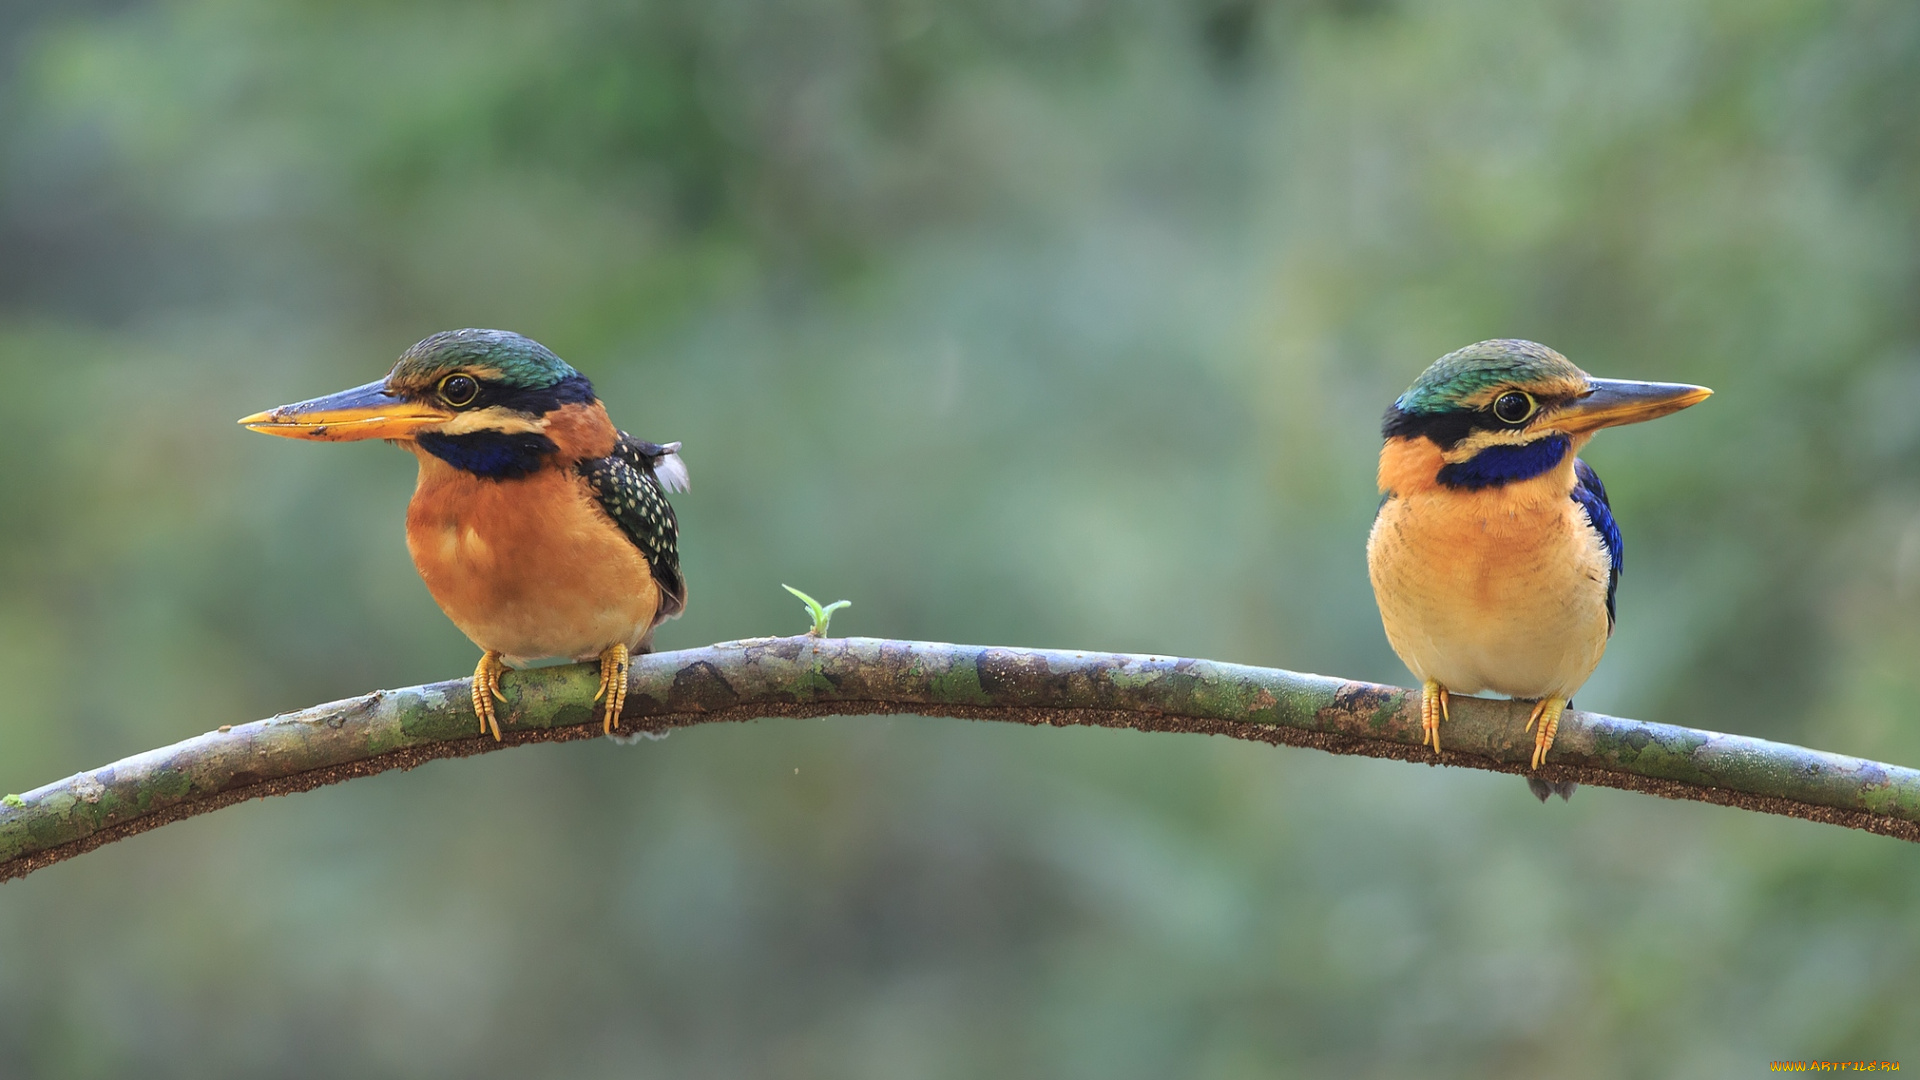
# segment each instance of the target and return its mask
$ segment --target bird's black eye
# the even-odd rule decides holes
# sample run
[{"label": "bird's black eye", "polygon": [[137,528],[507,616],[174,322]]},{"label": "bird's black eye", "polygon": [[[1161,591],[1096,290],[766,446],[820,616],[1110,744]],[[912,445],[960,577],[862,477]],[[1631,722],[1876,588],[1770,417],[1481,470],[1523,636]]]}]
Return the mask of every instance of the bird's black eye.
[{"label": "bird's black eye", "polygon": [[1536,401],[1523,391],[1511,390],[1499,396],[1493,406],[1494,415],[1503,422],[1512,425],[1518,425],[1524,422],[1536,412]]},{"label": "bird's black eye", "polygon": [[439,395],[448,405],[458,408],[472,403],[478,395],[480,387],[477,381],[470,376],[463,374],[453,374],[444,378],[439,385]]}]

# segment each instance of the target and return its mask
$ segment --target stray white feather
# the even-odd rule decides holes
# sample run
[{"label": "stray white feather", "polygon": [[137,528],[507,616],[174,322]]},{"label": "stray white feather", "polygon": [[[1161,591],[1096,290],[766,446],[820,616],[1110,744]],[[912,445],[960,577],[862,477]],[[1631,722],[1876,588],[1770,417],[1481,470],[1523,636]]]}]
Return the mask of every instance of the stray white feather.
[{"label": "stray white feather", "polygon": [[685,492],[691,489],[688,469],[678,453],[682,445],[679,441],[661,445],[664,453],[653,462],[656,476],[668,492]]}]

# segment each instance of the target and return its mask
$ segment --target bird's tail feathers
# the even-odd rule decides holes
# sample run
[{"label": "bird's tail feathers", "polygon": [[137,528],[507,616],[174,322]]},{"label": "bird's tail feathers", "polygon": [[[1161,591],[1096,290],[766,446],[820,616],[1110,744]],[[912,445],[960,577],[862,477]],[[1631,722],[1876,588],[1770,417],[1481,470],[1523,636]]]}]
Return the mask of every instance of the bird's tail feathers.
[{"label": "bird's tail feathers", "polygon": [[1564,802],[1569,800],[1579,786],[1577,781],[1549,781],[1529,776],[1527,782],[1530,790],[1540,802],[1545,803],[1551,795],[1558,794]]}]

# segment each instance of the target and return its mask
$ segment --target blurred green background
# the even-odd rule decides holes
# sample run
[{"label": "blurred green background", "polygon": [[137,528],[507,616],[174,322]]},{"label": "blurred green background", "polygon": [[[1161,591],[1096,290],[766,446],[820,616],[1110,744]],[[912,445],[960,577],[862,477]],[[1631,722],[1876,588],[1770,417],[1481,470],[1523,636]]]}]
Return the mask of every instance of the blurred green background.
[{"label": "blurred green background", "polygon": [[[315,446],[245,434],[235,416],[377,378],[408,343],[446,327],[509,327],[543,340],[593,379],[619,423],[646,438],[684,440],[695,488],[678,500],[692,607],[658,635],[663,649],[804,627],[781,582],[854,603],[833,629],[852,634],[1194,655],[1405,683],[1372,607],[1363,559],[1380,411],[1436,355],[1487,336],[1540,339],[1600,376],[1705,382],[1718,397],[1670,421],[1603,434],[1587,455],[1608,482],[1629,542],[1618,636],[1580,706],[1920,765],[1920,10],[1910,2],[1221,0],[735,0],[345,3],[334,0],[11,0],[0,8],[0,788],[15,791],[212,728],[371,689],[466,675],[477,656],[416,581],[400,533],[414,462],[383,445]],[[1772,1058],[1888,1058],[1920,1067],[1920,850],[1836,828],[1596,789],[1542,808],[1516,779],[1190,737],[873,718],[711,727],[625,748],[597,740],[433,765],[176,824],[0,888],[0,1075],[79,1077],[826,1077],[1710,1076],[1761,1073]]]}]

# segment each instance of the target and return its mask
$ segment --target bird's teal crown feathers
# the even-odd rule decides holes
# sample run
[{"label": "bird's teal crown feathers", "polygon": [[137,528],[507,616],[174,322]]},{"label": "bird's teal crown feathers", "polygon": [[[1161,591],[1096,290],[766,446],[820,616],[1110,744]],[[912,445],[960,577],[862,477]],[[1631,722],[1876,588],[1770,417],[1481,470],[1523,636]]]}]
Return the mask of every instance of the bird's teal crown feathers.
[{"label": "bird's teal crown feathers", "polygon": [[1469,345],[1437,359],[1393,405],[1403,414],[1435,414],[1468,407],[1472,398],[1498,386],[1530,386],[1546,383],[1581,384],[1587,375],[1555,350],[1537,343],[1518,339],[1493,339]]},{"label": "bird's teal crown feathers", "polygon": [[470,328],[436,333],[411,346],[400,358],[388,379],[390,386],[422,386],[435,382],[440,376],[460,368],[484,372],[488,379],[505,387],[524,390],[543,389],[580,376],[578,372],[543,345],[527,337],[509,331]]}]

